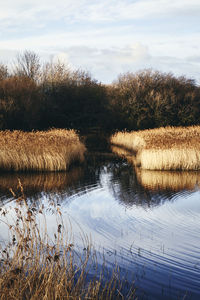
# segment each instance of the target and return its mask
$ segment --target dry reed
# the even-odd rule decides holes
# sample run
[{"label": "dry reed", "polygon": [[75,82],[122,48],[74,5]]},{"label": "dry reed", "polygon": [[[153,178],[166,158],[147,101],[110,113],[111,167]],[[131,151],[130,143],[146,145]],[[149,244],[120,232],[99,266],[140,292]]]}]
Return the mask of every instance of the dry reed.
[{"label": "dry reed", "polygon": [[154,129],[128,133],[126,132],[119,132],[112,136],[110,141],[113,144],[136,153],[136,164],[140,166],[142,169],[157,170],[200,170],[200,126],[191,126],[189,127],[169,127]]},{"label": "dry reed", "polygon": [[48,131],[25,132],[21,131],[0,131],[0,170],[25,171],[66,171],[74,161],[82,162],[84,159],[85,146],[81,143],[77,134],[74,130],[53,129]]},{"label": "dry reed", "polygon": [[[26,200],[21,183],[19,181],[19,186],[21,190],[21,196],[16,201],[16,206],[12,206],[15,213],[11,222],[7,216],[10,213],[5,209],[1,209],[0,214],[1,215],[0,222],[8,226],[10,233],[10,238],[5,246],[0,245],[0,300],[10,300],[27,300],[46,299],[50,300],[83,299],[124,299],[121,289],[122,285],[120,281],[117,269],[114,268],[109,277],[104,278],[104,266],[100,275],[94,273],[94,266],[97,265],[95,252],[92,247],[87,238],[83,238],[84,244],[83,255],[78,254],[74,243],[70,242],[70,235],[64,225],[61,212],[59,207],[53,206],[57,221],[56,229],[52,239],[48,234],[48,229],[45,214],[45,209],[42,207],[28,206]],[[126,299],[134,299],[134,291],[130,290],[126,296]],[[87,275],[92,267],[92,277]]]},{"label": "dry reed", "polygon": [[193,190],[196,186],[200,186],[200,171],[168,171],[148,170],[142,169],[137,167],[137,163],[136,158],[131,152],[122,148],[115,146],[111,146],[112,153],[113,152],[122,158],[126,158],[127,161],[134,166],[138,182],[144,187],[150,190],[168,190],[179,191],[185,189],[189,190]]}]

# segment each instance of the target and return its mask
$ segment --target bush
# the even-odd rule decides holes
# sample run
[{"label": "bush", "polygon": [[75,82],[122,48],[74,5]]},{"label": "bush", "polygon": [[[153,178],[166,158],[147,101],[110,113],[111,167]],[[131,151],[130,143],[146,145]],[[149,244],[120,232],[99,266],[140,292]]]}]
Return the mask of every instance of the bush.
[{"label": "bush", "polygon": [[42,69],[39,58],[34,52],[25,51],[24,54],[19,55],[13,72],[8,72],[8,67],[0,64],[0,129],[43,130],[53,127],[60,128],[72,128],[86,131],[92,128],[98,128],[104,131],[128,129],[133,130],[151,128],[165,126],[169,125],[174,126],[186,126],[199,124],[200,106],[200,87],[197,86],[194,80],[188,79],[183,76],[177,77],[170,73],[162,73],[158,71],[146,70],[135,73],[127,73],[120,75],[116,81],[110,85],[103,85],[95,80],[86,72],[79,70],[73,70],[61,63],[46,63]]},{"label": "bush", "polygon": [[114,112],[118,111],[119,122],[121,126],[130,129],[141,129],[158,127],[170,125],[183,126],[199,124],[200,102],[200,88],[196,86],[194,80],[188,79],[183,76],[177,78],[170,73],[162,73],[157,71],[145,70],[134,74],[132,73],[128,73],[119,76],[118,80],[113,84],[110,94],[112,108]]}]

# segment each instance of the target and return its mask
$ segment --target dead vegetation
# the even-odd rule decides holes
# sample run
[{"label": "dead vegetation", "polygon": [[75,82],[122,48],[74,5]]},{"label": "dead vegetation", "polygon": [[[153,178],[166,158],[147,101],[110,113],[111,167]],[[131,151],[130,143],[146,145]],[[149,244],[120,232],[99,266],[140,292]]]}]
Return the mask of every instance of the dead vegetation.
[{"label": "dead vegetation", "polygon": [[0,170],[13,171],[66,171],[73,162],[83,162],[86,149],[84,145],[80,142],[79,137],[74,130],[56,129],[50,129],[52,130],[45,131],[25,132],[17,130],[13,131],[5,130],[7,131],[0,131]]},{"label": "dead vegetation", "polygon": [[[55,233],[49,234],[45,208],[42,204],[36,207],[27,203],[20,181],[19,186],[22,195],[16,199],[16,203],[11,208],[0,208],[0,225],[8,228],[9,236],[8,241],[1,242],[0,247],[0,299],[5,300],[12,300],[16,299],[20,300],[41,299],[55,300],[74,299],[124,299],[121,289],[122,285],[118,271],[115,267],[108,274],[106,270],[105,264],[99,274],[95,269],[97,270],[97,259],[95,251],[86,236],[82,236],[83,245],[82,254],[76,248],[75,242],[72,238],[72,232],[65,226],[60,209],[52,202],[50,207],[57,221],[55,225]],[[134,290],[130,290],[126,296],[126,299],[134,299]],[[16,195],[12,190],[14,197]],[[89,273],[92,268],[92,274]]]},{"label": "dead vegetation", "polygon": [[143,169],[154,170],[200,170],[200,126],[191,126],[189,127],[169,127],[133,132],[118,132],[111,137],[111,144],[118,146],[135,154],[135,164]]}]

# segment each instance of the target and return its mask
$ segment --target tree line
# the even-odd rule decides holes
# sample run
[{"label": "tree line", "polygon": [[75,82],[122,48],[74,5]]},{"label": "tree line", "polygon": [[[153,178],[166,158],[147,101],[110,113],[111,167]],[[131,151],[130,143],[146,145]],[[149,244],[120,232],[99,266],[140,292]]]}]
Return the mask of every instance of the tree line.
[{"label": "tree line", "polygon": [[184,76],[177,77],[170,73],[164,73],[152,70],[145,70],[135,73],[126,73],[121,75],[111,84],[107,85],[103,84],[92,78],[90,74],[81,70],[72,70],[64,64],[60,62],[48,62],[42,65],[39,56],[33,52],[29,51],[25,51],[24,53],[17,56],[14,66],[11,71],[5,64],[0,64],[0,129],[7,129],[38,130],[42,130],[54,127],[59,128],[73,128],[79,130],[88,130],[92,128],[98,128],[105,131],[123,130],[121,129],[134,130],[152,128],[171,125],[172,126],[186,126],[200,124],[200,88],[195,81]]}]

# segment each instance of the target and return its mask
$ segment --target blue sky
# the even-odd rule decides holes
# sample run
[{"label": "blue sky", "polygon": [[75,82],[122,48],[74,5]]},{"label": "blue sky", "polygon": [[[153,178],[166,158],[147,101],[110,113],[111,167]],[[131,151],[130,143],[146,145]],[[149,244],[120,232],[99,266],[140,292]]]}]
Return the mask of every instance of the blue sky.
[{"label": "blue sky", "polygon": [[184,75],[197,80],[200,84],[200,0],[91,0],[4,0],[0,0],[0,62],[9,63],[14,60],[16,54],[25,50],[35,51],[41,57],[41,61],[52,59],[65,61],[73,68],[80,68],[88,71],[97,79],[102,82],[109,83],[116,79],[119,74],[129,71],[134,72],[146,68],[151,68],[166,72],[170,71],[177,75]]}]

